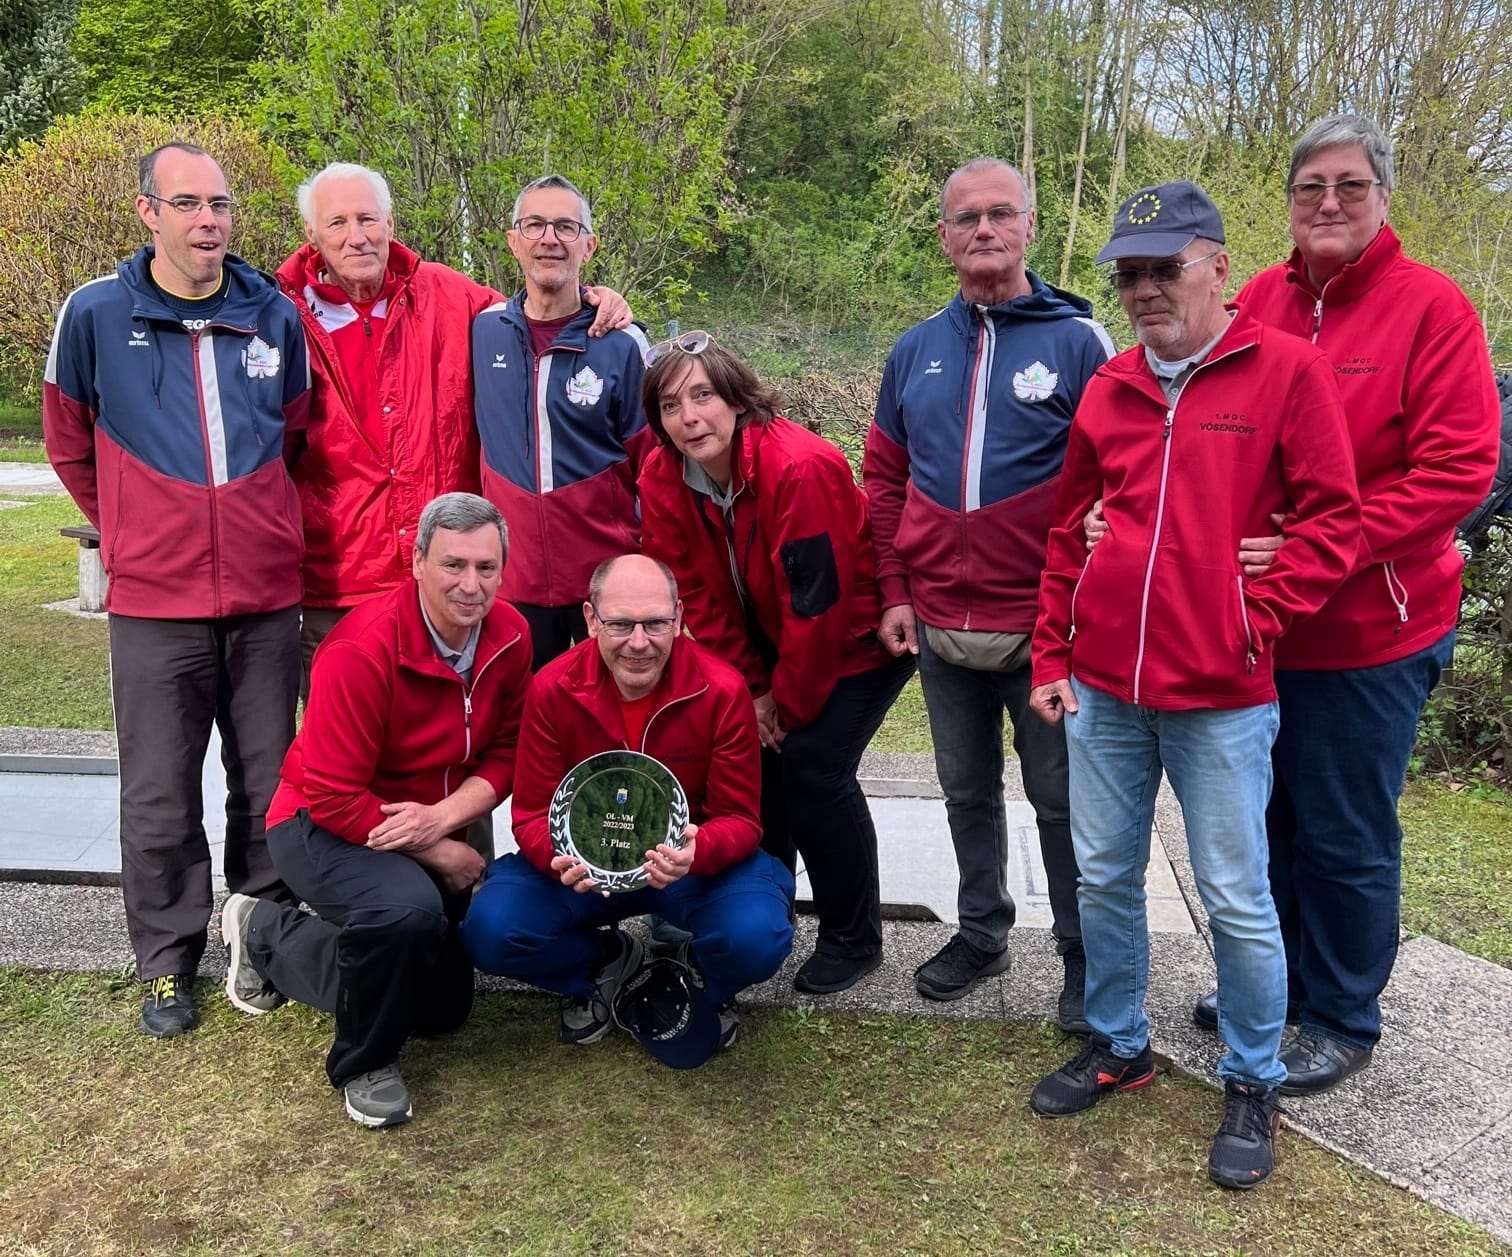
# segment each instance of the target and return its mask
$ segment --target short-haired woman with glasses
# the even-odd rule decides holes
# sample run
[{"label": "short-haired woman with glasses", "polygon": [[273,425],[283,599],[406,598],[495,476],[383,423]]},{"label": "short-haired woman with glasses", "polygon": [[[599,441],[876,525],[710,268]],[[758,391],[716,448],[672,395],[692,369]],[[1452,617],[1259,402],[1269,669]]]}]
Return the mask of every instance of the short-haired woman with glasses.
[{"label": "short-haired woman with glasses", "polygon": [[745,364],[701,330],[651,348],[643,388],[646,417],[660,442],[640,473],[644,553],[668,563],[680,583],[687,631],[743,672],[753,695],[763,747],[763,846],[792,866],[802,856],[819,921],[816,950],[794,977],[796,989],[810,993],[843,991],[880,964],[882,947],[876,834],[856,775],[862,753],[914,668],[913,656],[892,657],[876,638],[881,609],[866,501],[845,458],[835,446],[777,414],[777,398]]},{"label": "short-haired woman with glasses", "polygon": [[[1398,941],[1401,850],[1397,805],[1421,710],[1452,653],[1460,596],[1461,559],[1454,545],[1454,528],[1485,495],[1497,462],[1499,406],[1483,330],[1474,307],[1449,277],[1406,256],[1387,219],[1394,174],[1390,143],[1373,120],[1347,115],[1320,119],[1305,132],[1294,149],[1287,190],[1294,250],[1288,261],[1264,271],[1241,290],[1236,301],[1265,324],[1311,339],[1333,362],[1345,402],[1363,504],[1363,538],[1354,573],[1315,616],[1297,623],[1277,645],[1276,680],[1282,722],[1273,753],[1275,783],[1268,818],[1271,884],[1288,953],[1290,1018],[1300,1022],[1301,1034],[1280,1057],[1289,1072],[1283,1095],[1324,1092],[1369,1062],[1382,1028],[1378,998],[1392,971]],[[1247,575],[1263,570],[1280,538],[1241,541]],[[1216,1028],[1217,1002],[1209,995],[1194,1010],[1199,1024]]]}]

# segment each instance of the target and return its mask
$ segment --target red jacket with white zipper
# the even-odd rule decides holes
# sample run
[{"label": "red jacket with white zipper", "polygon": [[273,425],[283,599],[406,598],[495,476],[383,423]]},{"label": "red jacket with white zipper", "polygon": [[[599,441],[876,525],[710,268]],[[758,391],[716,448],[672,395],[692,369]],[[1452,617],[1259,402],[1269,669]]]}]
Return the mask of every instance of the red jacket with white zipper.
[{"label": "red jacket with white zipper", "polygon": [[482,624],[470,686],[438,656],[421,613],[418,587],[411,583],[365,602],[340,621],[316,652],[304,722],[283,763],[280,783],[267,812],[269,828],[307,807],[314,823],[359,846],[384,819],[381,804],[410,801],[432,806],[451,795],[465,779],[476,775],[490,782],[500,802],[511,793],[520,725],[532,654],[528,629],[519,612],[499,598]]},{"label": "red jacket with white zipper", "polygon": [[[753,695],[772,693],[784,728],[801,728],[816,720],[839,679],[881,667],[891,658],[876,635],[881,611],[867,501],[842,453],[822,438],[779,416],[736,432],[732,482],[737,491],[732,532],[719,506],[683,481],[684,457],[670,446],[660,446],[645,460],[639,480],[645,553],[666,563],[677,577],[687,629],[695,639],[741,670]],[[776,662],[763,659],[751,640],[744,605],[733,574],[737,568],[759,626],[776,649]]]},{"label": "red jacket with white zipper", "polygon": [[[1295,619],[1315,611],[1349,571],[1358,538],[1360,506],[1338,390],[1326,358],[1299,338],[1264,327],[1240,308],[1207,359],[1191,373],[1175,404],[1169,404],[1139,345],[1101,367],[1089,385],[1073,422],[1052,528],[1033,644],[1033,683],[1039,685],[1071,676],[1128,702],[1166,710],[1239,708],[1274,701],[1273,645]],[[1248,581],[1238,565],[1239,538],[1265,534],[1273,511],[1286,514],[1285,541],[1264,575]],[[1081,519],[1100,496],[1109,531],[1088,557]]]},{"label": "red jacket with white zipper", "polygon": [[760,840],[760,754],[754,707],[738,672],[686,637],[674,641],[640,745],[628,746],[614,678],[603,663],[596,640],[585,641],[547,664],[532,680],[526,702],[512,812],[515,838],[521,852],[536,868],[548,873],[553,854],[547,819],[551,797],[570,770],[586,758],[605,751],[630,749],[655,757],[673,772],[686,794],[691,820],[700,826],[691,872],[708,876],[752,856]]},{"label": "red jacket with white zipper", "polygon": [[1279,668],[1313,670],[1374,666],[1405,657],[1429,646],[1456,626],[1460,602],[1462,560],[1454,544],[1454,528],[1483,498],[1497,469],[1500,408],[1485,336],[1474,307],[1448,276],[1406,257],[1392,229],[1385,225],[1357,261],[1346,266],[1319,290],[1309,280],[1300,254],[1257,275],[1238,295],[1239,305],[1262,322],[1311,339],[1333,364],[1343,398],[1362,499],[1362,539],[1352,574],[1317,613],[1297,623],[1277,648]]}]

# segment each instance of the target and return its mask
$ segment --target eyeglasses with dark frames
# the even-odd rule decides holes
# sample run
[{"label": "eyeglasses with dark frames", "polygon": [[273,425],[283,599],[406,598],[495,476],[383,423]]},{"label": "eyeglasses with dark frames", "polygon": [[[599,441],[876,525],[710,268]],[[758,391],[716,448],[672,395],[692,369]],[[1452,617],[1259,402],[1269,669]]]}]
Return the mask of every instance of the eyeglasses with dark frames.
[{"label": "eyeglasses with dark frames", "polygon": [[186,217],[196,217],[207,204],[213,215],[218,218],[229,218],[236,208],[236,201],[229,197],[217,197],[206,200],[195,196],[185,195],[166,198],[153,194],[144,194],[147,199],[161,205],[167,204],[176,212]]},{"label": "eyeglasses with dark frames", "polygon": [[642,619],[603,618],[595,607],[591,611],[610,638],[627,639],[633,635],[637,627],[641,628],[648,637],[656,638],[666,636],[674,631],[677,623],[675,614],[671,617],[654,617]]},{"label": "eyeglasses with dark frames", "polygon": [[547,219],[537,216],[529,216],[515,221],[512,226],[527,239],[536,240],[543,238],[548,226],[552,229],[557,239],[564,243],[574,242],[588,229],[584,223],[568,218]]},{"label": "eyeglasses with dark frames", "polygon": [[1187,268],[1216,256],[1221,250],[1215,250],[1185,262],[1167,261],[1157,262],[1144,269],[1125,268],[1112,271],[1109,278],[1115,288],[1121,290],[1134,289],[1146,276],[1158,287],[1168,286],[1179,282]]},{"label": "eyeglasses with dark frames", "polygon": [[1381,184],[1381,180],[1356,178],[1330,183],[1315,182],[1293,183],[1287,191],[1295,204],[1309,208],[1320,204],[1329,190],[1333,190],[1339,202],[1345,204],[1355,204],[1365,200],[1371,188]]}]

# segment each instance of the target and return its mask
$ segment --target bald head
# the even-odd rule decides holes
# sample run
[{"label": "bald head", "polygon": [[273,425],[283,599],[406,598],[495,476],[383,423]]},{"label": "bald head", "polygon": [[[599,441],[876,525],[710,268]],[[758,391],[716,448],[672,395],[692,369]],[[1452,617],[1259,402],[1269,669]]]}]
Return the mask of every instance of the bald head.
[{"label": "bald head", "polygon": [[591,637],[596,641],[603,662],[624,698],[631,701],[649,695],[657,686],[665,670],[682,623],[675,578],[665,564],[641,555],[627,555],[602,562],[590,581],[589,599],[583,609]]}]

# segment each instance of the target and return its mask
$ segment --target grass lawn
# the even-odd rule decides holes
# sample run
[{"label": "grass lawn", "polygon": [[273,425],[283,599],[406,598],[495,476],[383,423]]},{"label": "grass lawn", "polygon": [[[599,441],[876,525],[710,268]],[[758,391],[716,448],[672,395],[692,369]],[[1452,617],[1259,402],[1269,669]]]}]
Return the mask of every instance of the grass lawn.
[{"label": "grass lawn", "polygon": [[365,1132],[349,1121],[323,1075],[329,1019],[294,1006],[262,1019],[245,1018],[204,988],[205,1026],[185,1039],[158,1043],[133,1032],[139,990],[100,976],[41,976],[0,969],[0,1131],[0,1251],[13,1253],[576,1254],[968,1254],[1389,1253],[1397,1257],[1501,1253],[1493,1240],[1299,1137],[1283,1132],[1276,1181],[1244,1197],[1207,1184],[1205,1154],[1221,1108],[1215,1092],[1168,1076],[1137,1096],[1115,1097],[1082,1117],[1053,1122],[1032,1117],[1025,1100],[1035,1079],[1067,1056],[1067,1041],[1049,1027],[771,1010],[747,1011],[738,1046],[700,1070],[680,1075],[655,1064],[621,1034],[585,1050],[555,1042],[555,1001],[530,996],[484,997],[456,1039],[409,1045],[402,1061],[416,1101],[417,1120],[393,1132]]},{"label": "grass lawn", "polygon": [[1409,930],[1427,935],[1500,964],[1512,968],[1512,818],[1512,798],[1487,787],[1455,791],[1438,781],[1411,782],[1400,807],[1404,836],[1403,863],[1403,920]]},{"label": "grass lawn", "polygon": [[57,535],[59,527],[84,522],[82,515],[67,497],[29,498],[25,506],[0,510],[0,725],[30,725],[86,729],[111,729],[106,623],[43,610],[41,605],[77,594],[77,541]]},{"label": "grass lawn", "polygon": [[0,461],[39,462],[47,461],[42,441],[40,409],[36,406],[0,399]]}]

